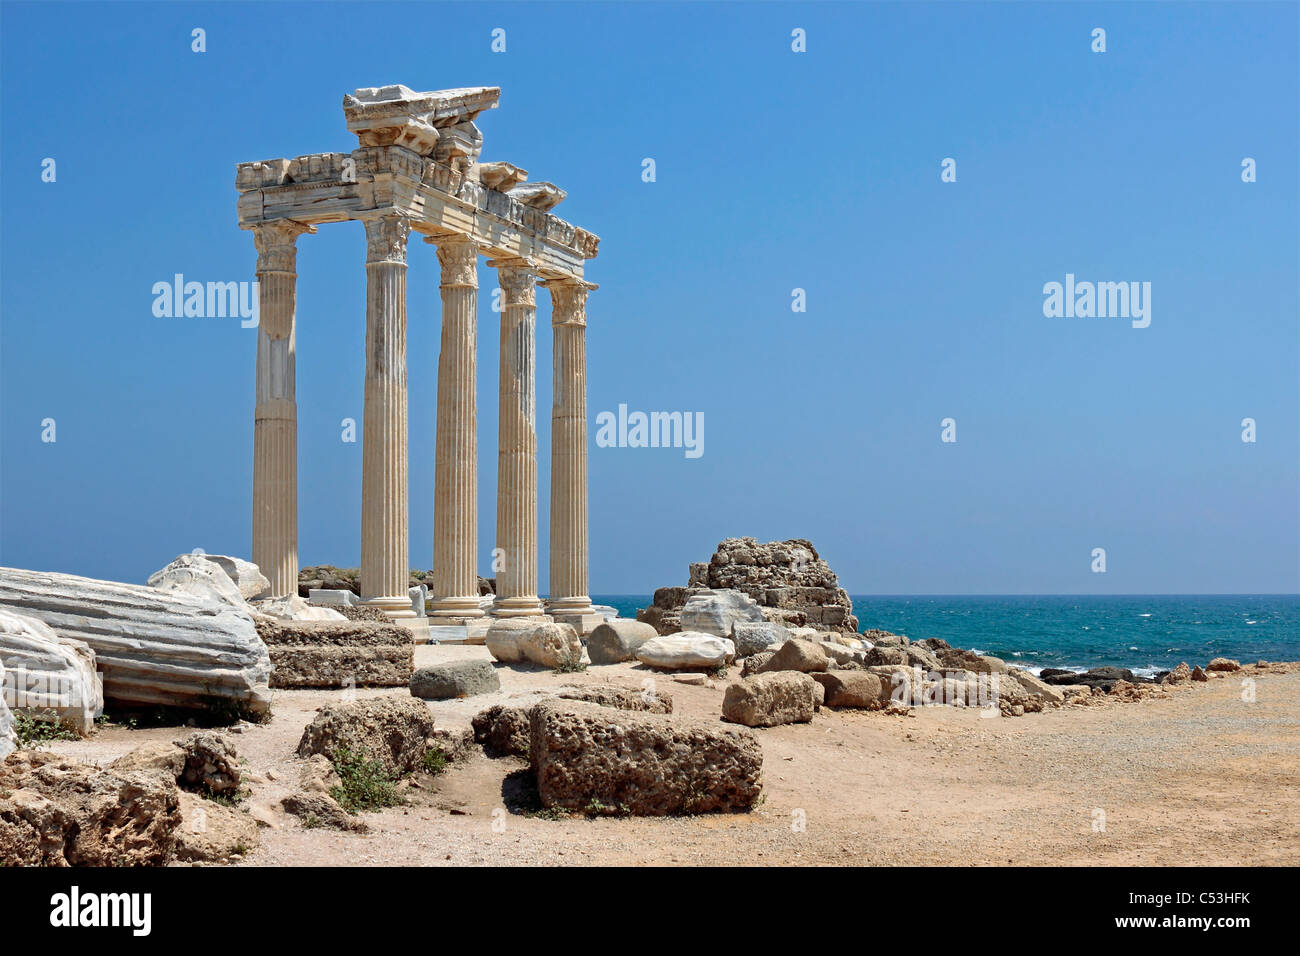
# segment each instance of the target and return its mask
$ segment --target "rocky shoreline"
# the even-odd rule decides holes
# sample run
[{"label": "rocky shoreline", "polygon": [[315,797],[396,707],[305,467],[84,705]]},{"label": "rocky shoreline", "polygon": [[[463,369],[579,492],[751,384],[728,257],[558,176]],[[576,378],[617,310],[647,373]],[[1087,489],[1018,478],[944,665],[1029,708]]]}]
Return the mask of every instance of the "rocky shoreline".
[{"label": "rocky shoreline", "polygon": [[[722,541],[709,564],[692,566],[690,585],[632,619],[608,618],[585,638],[570,625],[546,619],[493,619],[483,646],[415,646],[408,631],[349,605],[315,606],[294,595],[270,599],[258,568],[236,558],[183,555],[152,576],[147,587],[0,569],[0,781],[0,865],[142,865],[241,861],[268,831],[370,833],[370,821],[390,807],[409,806],[503,760],[515,788],[514,813],[626,818],[759,813],[772,781],[784,779],[767,754],[768,735],[786,733],[816,751],[820,735],[807,728],[857,715],[878,726],[939,710],[1008,719],[1102,705],[1170,700],[1184,686],[1288,673],[1290,665],[1242,664],[1223,658],[1144,679],[1118,667],[1030,672],[991,655],[874,628],[858,633],[851,602],[809,542]],[[103,629],[65,620],[77,592],[126,634],[139,617],[157,645],[127,652]],[[155,699],[172,705],[150,715],[172,738],[128,747],[140,703]],[[52,679],[74,687],[82,705],[55,712],[37,692]],[[207,674],[229,674],[232,661],[252,660],[227,687],[226,705],[213,708]],[[243,768],[241,735],[270,742],[262,770]],[[192,606],[206,625],[178,628],[186,644],[167,646],[168,621]],[[148,675],[151,697],[120,676],[123,660]],[[169,659],[185,654],[189,669],[164,681]],[[314,702],[315,710],[292,709],[298,699]],[[105,759],[100,738],[116,741]],[[84,763],[70,753],[102,754]],[[120,725],[100,716],[107,705]]]}]

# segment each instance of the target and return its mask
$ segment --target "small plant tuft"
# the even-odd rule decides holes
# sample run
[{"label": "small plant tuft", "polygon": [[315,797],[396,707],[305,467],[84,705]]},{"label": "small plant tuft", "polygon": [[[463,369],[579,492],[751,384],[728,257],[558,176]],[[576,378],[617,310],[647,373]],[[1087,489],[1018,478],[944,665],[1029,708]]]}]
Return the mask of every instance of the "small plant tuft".
[{"label": "small plant tuft", "polygon": [[334,767],[342,781],[341,785],[331,788],[331,796],[347,811],[354,814],[365,811],[401,805],[403,801],[396,789],[391,775],[381,762],[368,759],[363,753],[354,752],[345,746],[341,746],[333,761]]},{"label": "small plant tuft", "polygon": [[445,753],[439,747],[431,747],[425,751],[422,760],[422,770],[429,775],[438,775],[446,769],[448,761]]},{"label": "small plant tuft", "polygon": [[561,674],[585,672],[587,669],[587,663],[582,661],[580,656],[575,657],[567,657],[555,666],[554,671]]},{"label": "small plant tuft", "polygon": [[29,713],[17,710],[14,714],[14,728],[20,749],[39,748],[53,741],[78,739],[77,735],[62,725],[59,721],[57,713],[53,711]]}]

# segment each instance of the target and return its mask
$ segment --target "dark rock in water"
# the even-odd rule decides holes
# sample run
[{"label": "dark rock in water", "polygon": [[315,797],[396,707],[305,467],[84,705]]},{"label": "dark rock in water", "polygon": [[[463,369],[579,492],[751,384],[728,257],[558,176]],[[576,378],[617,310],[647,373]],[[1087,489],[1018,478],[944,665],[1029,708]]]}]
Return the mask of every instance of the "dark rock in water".
[{"label": "dark rock in water", "polygon": [[1128,669],[1110,666],[1101,666],[1082,673],[1052,668],[1044,668],[1038,678],[1045,683],[1051,685],[1066,685],[1079,684],[1095,687],[1108,691],[1119,681],[1126,681],[1132,684],[1153,683],[1150,678],[1137,677]]},{"label": "dark rock in water", "polygon": [[1069,683],[1069,681],[1053,681],[1049,678],[1060,677],[1068,677],[1072,678],[1078,676],[1077,672],[1063,669],[1049,668],[1044,668],[1039,675],[1040,679],[1048,683]]},{"label": "dark rock in water", "polygon": [[1125,680],[1131,682],[1138,682],[1131,670],[1110,666],[1104,666],[1091,669],[1083,676],[1101,680]]}]

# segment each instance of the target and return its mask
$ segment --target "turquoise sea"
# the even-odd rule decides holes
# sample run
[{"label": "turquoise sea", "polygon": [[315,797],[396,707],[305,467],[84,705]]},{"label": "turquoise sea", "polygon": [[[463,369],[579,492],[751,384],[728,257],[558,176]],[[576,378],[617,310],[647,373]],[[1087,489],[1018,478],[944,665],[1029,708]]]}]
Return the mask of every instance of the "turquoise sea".
[{"label": "turquoise sea", "polygon": [[[914,640],[938,636],[954,646],[973,649],[1015,662],[1035,672],[1046,667],[1081,669],[1104,665],[1124,666],[1143,676],[1170,669],[1181,661],[1203,665],[1218,655],[1249,662],[1257,660],[1300,660],[1300,595],[1092,596],[852,596],[861,629],[878,628],[905,635]],[[615,606],[622,616],[632,617],[652,600],[648,594],[592,597],[594,602]]]}]

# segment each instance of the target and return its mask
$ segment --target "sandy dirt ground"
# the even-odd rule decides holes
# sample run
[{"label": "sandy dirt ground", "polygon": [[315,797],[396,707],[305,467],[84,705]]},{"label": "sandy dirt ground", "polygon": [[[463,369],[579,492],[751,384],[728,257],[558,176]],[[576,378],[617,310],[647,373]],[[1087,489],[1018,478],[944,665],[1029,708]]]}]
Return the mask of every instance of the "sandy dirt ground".
[{"label": "sandy dirt ground", "polygon": [[[1172,699],[1064,708],[1018,718],[983,718],[977,710],[942,707],[916,708],[909,717],[823,709],[810,724],[756,730],[764,751],[764,797],[751,813],[673,818],[553,818],[526,809],[526,762],[476,754],[406,793],[407,805],[363,816],[371,830],[363,834],[304,828],[296,819],[270,810],[298,779],[297,741],[319,706],[340,699],[341,692],[277,691],[272,720],[233,736],[252,784],[243,806],[267,819],[258,845],[240,865],[375,865],[790,864],[1297,865],[1300,857],[1300,667],[1254,677],[1255,702],[1243,701],[1243,673],[1171,689]],[[639,665],[619,664],[566,675],[499,666],[502,691],[468,700],[430,703],[439,727],[468,727],[471,716],[489,705],[565,685],[610,683],[639,689],[648,678],[673,695],[677,714],[718,720],[728,678],[693,687]],[[55,742],[51,749],[101,765],[147,742],[179,737],[176,728],[130,729],[109,724],[88,740]],[[417,647],[416,666],[467,658],[490,659],[482,646]],[[406,694],[406,690],[357,690],[359,696]]]}]

